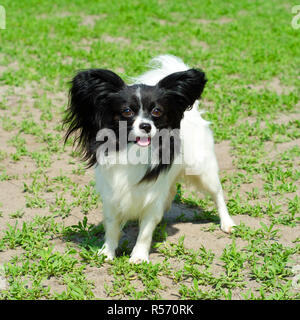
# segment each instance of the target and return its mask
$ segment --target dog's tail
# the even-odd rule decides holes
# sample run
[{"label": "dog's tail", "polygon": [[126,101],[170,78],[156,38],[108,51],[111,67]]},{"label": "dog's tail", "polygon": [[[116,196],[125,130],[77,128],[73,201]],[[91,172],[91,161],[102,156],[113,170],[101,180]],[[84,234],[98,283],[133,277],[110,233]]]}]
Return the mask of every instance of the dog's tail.
[{"label": "dog's tail", "polygon": [[132,78],[132,81],[137,84],[155,85],[163,78],[174,72],[185,71],[190,68],[179,58],[175,56],[171,55],[161,55],[154,58],[150,61],[149,66],[150,70],[140,76],[136,78]]}]

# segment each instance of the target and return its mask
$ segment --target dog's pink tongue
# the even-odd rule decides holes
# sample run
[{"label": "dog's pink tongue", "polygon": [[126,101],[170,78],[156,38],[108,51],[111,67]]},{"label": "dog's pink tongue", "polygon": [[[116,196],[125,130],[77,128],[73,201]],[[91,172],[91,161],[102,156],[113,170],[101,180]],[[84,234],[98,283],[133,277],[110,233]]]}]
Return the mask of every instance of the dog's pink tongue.
[{"label": "dog's pink tongue", "polygon": [[137,140],[138,145],[144,147],[149,145],[151,141],[152,140],[148,137],[138,137]]}]

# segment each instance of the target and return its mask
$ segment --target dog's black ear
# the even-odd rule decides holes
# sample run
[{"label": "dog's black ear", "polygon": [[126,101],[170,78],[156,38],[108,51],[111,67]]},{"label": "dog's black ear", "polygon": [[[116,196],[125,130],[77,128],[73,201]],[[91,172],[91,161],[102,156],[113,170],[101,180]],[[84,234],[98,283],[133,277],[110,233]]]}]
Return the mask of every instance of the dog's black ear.
[{"label": "dog's black ear", "polygon": [[117,75],[111,71],[102,69],[90,69],[78,73],[71,82],[71,87],[69,93],[69,105],[63,122],[67,129],[65,137],[65,143],[72,133],[76,133],[76,141],[81,149],[83,155],[83,159],[88,161],[89,166],[92,166],[95,162],[95,146],[97,133],[101,128],[101,124],[103,117],[109,106],[114,94],[121,90],[125,85],[122,79]]},{"label": "dog's black ear", "polygon": [[204,72],[198,69],[190,69],[186,71],[178,72],[169,75],[162,79],[157,85],[157,87],[165,91],[163,96],[171,102],[177,105],[179,105],[185,109],[190,106],[192,106],[196,99],[199,99],[202,93],[204,88],[207,81],[206,77]]}]

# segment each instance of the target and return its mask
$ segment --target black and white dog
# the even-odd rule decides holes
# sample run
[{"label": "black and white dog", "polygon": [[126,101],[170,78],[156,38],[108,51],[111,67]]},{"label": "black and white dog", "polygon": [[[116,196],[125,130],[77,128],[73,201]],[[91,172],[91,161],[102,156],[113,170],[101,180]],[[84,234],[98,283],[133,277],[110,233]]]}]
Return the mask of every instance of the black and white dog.
[{"label": "black and white dog", "polygon": [[218,167],[215,155],[213,138],[208,122],[203,119],[198,109],[198,102],[207,80],[204,73],[197,69],[191,69],[178,58],[170,55],[162,55],[152,60],[152,69],[134,80],[133,85],[126,85],[120,77],[111,71],[102,69],[93,69],[80,72],[74,77],[70,91],[69,107],[64,122],[68,127],[66,139],[75,132],[78,145],[81,149],[84,160],[91,166],[95,166],[96,187],[101,195],[103,203],[105,234],[105,244],[98,254],[104,254],[109,260],[114,258],[123,225],[130,219],[139,219],[140,228],[137,240],[129,260],[134,263],[148,261],[153,231],[162,218],[165,211],[169,210],[176,191],[176,183],[182,180],[211,195],[217,207],[221,222],[221,229],[229,233],[235,225],[227,210],[218,174]]}]

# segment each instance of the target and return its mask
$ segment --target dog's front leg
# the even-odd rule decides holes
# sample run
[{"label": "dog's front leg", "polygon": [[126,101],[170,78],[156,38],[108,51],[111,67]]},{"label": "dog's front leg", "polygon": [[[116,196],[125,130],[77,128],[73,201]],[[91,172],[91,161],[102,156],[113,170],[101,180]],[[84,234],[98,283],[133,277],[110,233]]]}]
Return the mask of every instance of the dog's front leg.
[{"label": "dog's front leg", "polygon": [[135,245],[131,254],[130,263],[140,263],[144,261],[149,262],[149,252],[152,240],[152,236],[155,229],[157,225],[160,221],[163,215],[163,210],[156,207],[152,207],[152,208],[148,210],[144,213],[140,222],[140,228],[136,244]]},{"label": "dog's front leg", "polygon": [[108,207],[104,208],[104,216],[105,238],[105,242],[103,246],[98,252],[99,255],[104,255],[106,256],[106,260],[113,260],[115,256],[115,251],[118,246],[119,238],[120,240],[121,229],[119,215],[115,213],[113,209]]}]

